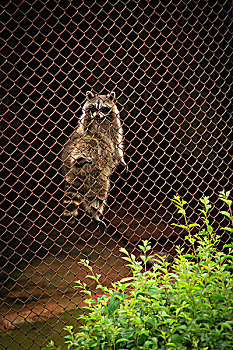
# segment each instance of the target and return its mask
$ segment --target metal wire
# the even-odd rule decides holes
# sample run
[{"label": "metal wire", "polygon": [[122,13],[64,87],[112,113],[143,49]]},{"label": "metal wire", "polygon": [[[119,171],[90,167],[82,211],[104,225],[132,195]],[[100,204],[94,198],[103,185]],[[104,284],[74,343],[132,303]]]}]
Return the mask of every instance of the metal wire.
[{"label": "metal wire", "polygon": [[[20,326],[25,323],[44,320],[52,316],[59,319],[58,313],[80,307],[83,300],[74,287],[74,281],[85,277],[86,273],[77,262],[82,258],[88,258],[107,284],[129,274],[122,262],[119,248],[123,246],[137,254],[140,241],[147,238],[152,242],[153,250],[171,256],[175,255],[175,245],[179,244],[188,249],[183,232],[174,229],[171,223],[179,220],[171,200],[176,193],[186,199],[191,220],[196,220],[195,212],[202,194],[209,195],[214,207],[212,211],[213,225],[218,229],[222,221],[219,211],[218,191],[232,188],[232,158],[230,137],[232,132],[230,63],[232,34],[231,5],[228,0],[216,0],[211,3],[200,1],[178,0],[153,3],[149,1],[93,1],[85,2],[33,0],[9,0],[0,3],[1,46],[0,57],[1,73],[1,161],[2,165],[1,208],[1,294],[0,315],[3,333],[2,343],[7,349],[14,345],[15,338],[6,331],[19,325],[18,332],[31,340],[30,346],[18,341],[19,349],[36,349],[42,343]],[[62,217],[64,192],[61,155],[67,140],[77,126],[85,96],[88,90],[101,95],[115,90],[124,131],[125,157],[129,173],[120,164],[111,179],[111,188],[104,216],[110,224],[102,231],[85,212],[73,226]],[[229,242],[230,237],[221,231],[222,243]],[[39,332],[46,343],[47,335],[42,326]]]}]

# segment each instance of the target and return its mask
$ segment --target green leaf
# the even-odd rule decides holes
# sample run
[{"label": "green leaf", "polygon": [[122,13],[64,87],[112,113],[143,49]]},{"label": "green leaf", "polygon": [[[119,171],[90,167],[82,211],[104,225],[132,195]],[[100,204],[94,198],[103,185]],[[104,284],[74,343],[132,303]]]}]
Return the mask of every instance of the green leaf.
[{"label": "green leaf", "polygon": [[229,269],[233,269],[233,266],[227,265],[226,264],[226,268]]},{"label": "green leaf", "polygon": [[120,248],[120,252],[124,253],[124,254],[128,255],[128,253],[126,249],[124,248]]},{"label": "green leaf", "polygon": [[66,331],[70,334],[72,334],[73,326],[65,326],[64,329]]},{"label": "green leaf", "polygon": [[220,211],[220,213],[224,215],[230,219],[231,219],[231,217],[230,213],[229,213],[226,211]]},{"label": "green leaf", "polygon": [[118,292],[114,292],[110,298],[109,301],[108,308],[108,312],[109,316],[112,316],[114,313],[119,307],[123,298],[122,294]]},{"label": "green leaf", "polygon": [[197,210],[199,211],[206,216],[206,212],[204,210],[200,209]]},{"label": "green leaf", "polygon": [[127,278],[122,278],[121,281],[122,283],[135,280],[135,277],[125,277]]},{"label": "green leaf", "polygon": [[122,259],[128,261],[128,262],[132,262],[131,258],[127,257],[122,257]]},{"label": "green leaf", "polygon": [[225,248],[233,248],[233,243],[229,244],[226,244],[222,247]]},{"label": "green leaf", "polygon": [[232,228],[224,227],[226,228],[221,228],[221,230],[225,230],[233,233],[233,229]]},{"label": "green leaf", "polygon": [[84,293],[90,296],[91,296],[91,291],[83,290],[79,291],[83,293]]},{"label": "green leaf", "polygon": [[200,225],[196,223],[192,224],[189,224],[189,226],[188,224],[189,228],[196,227],[200,227]]},{"label": "green leaf", "polygon": [[179,213],[185,216],[186,214],[185,210],[182,208],[178,210],[178,214]]},{"label": "green leaf", "polygon": [[195,255],[193,254],[186,254],[183,256],[190,258],[195,258]]},{"label": "green leaf", "polygon": [[127,342],[130,340],[126,338],[121,338],[117,340],[116,343],[116,344],[122,342]]},{"label": "green leaf", "polygon": [[86,277],[94,280],[98,282],[98,275],[97,277],[95,276],[89,275]]},{"label": "green leaf", "polygon": [[227,200],[222,198],[220,199],[224,202],[230,207],[232,206],[232,201],[231,200]]},{"label": "green leaf", "polygon": [[177,227],[182,228],[187,230],[187,226],[183,225],[175,224],[173,223],[172,225]]},{"label": "green leaf", "polygon": [[227,321],[221,324],[222,329],[224,328],[228,328],[232,333],[232,328],[231,323],[233,322],[229,321]]}]

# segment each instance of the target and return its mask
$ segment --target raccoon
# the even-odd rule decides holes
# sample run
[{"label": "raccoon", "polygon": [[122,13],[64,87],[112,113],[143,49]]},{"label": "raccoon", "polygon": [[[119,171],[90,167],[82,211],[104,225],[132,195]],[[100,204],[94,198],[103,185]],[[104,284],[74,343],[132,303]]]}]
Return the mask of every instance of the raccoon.
[{"label": "raccoon", "polygon": [[120,115],[115,102],[115,93],[113,92],[107,95],[95,95],[90,91],[86,93],[86,100],[83,107],[81,117],[77,128],[67,143],[62,154],[63,170],[65,177],[65,196],[63,202],[65,206],[64,215],[67,216],[77,217],[80,206],[98,222],[102,222],[105,226],[103,219],[103,214],[107,198],[110,188],[110,177],[114,170],[120,162],[127,167],[124,160],[123,149],[123,132],[120,120]]}]

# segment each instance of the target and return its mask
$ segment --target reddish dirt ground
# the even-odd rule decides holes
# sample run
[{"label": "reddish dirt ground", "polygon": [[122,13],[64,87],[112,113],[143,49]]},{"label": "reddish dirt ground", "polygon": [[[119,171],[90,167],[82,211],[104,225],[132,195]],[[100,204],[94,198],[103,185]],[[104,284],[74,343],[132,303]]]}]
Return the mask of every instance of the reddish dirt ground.
[{"label": "reddish dirt ground", "polygon": [[[122,211],[118,216],[112,217],[109,213],[109,219],[112,220],[113,225],[118,228],[118,233],[112,235],[100,230],[95,230],[93,236],[90,231],[78,232],[79,228],[76,228],[74,238],[72,235],[67,238],[67,242],[63,242],[60,252],[54,255],[51,250],[45,257],[34,259],[21,269],[18,267],[7,276],[2,289],[1,298],[3,301],[1,307],[0,330],[13,328],[25,322],[34,322],[39,320],[44,321],[50,317],[55,316],[65,311],[79,308],[83,306],[83,297],[75,287],[75,281],[80,280],[85,281],[91,290],[95,290],[95,283],[91,280],[86,278],[88,271],[80,263],[80,259],[88,259],[95,272],[101,274],[101,282],[106,285],[110,285],[112,282],[129,275],[129,270],[125,263],[121,258],[124,255],[118,250],[123,246],[129,251],[137,256],[139,255],[138,244],[143,239],[152,239],[158,242],[162,232],[166,245],[165,250],[172,252],[173,247],[168,238],[173,234],[166,224],[160,221],[158,217],[154,216],[154,211],[144,214],[135,207],[131,207],[126,216]],[[159,242],[155,247],[155,251],[160,252],[164,249]],[[119,220],[120,217],[124,219]]]}]

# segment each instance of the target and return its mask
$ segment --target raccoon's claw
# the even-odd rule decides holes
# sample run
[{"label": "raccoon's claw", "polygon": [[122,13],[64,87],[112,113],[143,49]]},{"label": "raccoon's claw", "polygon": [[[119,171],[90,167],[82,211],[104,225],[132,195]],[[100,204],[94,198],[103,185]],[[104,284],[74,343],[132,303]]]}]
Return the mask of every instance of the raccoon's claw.
[{"label": "raccoon's claw", "polygon": [[105,229],[107,226],[106,222],[103,220],[99,222],[100,227],[101,227]]},{"label": "raccoon's claw", "polygon": [[108,227],[107,226],[104,220],[100,220],[99,218],[97,219],[98,218],[94,218],[94,220],[100,227],[104,228]]},{"label": "raccoon's claw", "polygon": [[128,173],[129,169],[127,164],[126,163],[124,159],[122,159],[121,162],[125,167],[126,173]]}]

